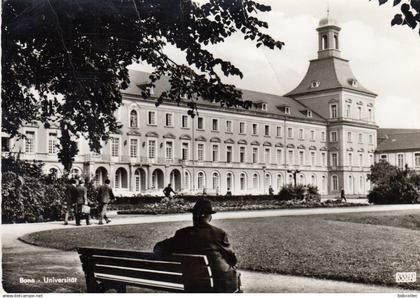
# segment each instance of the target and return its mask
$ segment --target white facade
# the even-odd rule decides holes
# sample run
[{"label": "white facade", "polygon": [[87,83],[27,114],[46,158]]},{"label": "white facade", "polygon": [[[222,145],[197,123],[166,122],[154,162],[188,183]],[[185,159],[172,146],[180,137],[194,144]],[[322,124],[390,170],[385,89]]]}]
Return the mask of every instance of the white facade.
[{"label": "white facade", "polygon": [[[367,178],[370,166],[374,161],[374,151],[376,147],[376,128],[374,114],[375,95],[364,89],[358,90],[353,76],[346,79],[350,87],[336,86],[327,77],[311,78],[311,67],[316,67],[312,62],[323,64],[329,59],[335,63],[347,63],[339,57],[338,41],[339,28],[324,22],[320,31],[320,51],[318,59],[312,61],[307,75],[299,86],[285,97],[248,91],[253,100],[262,104],[250,110],[221,108],[215,104],[199,104],[199,116],[193,119],[187,116],[187,106],[163,104],[156,109],[153,98],[146,100],[140,97],[140,89],[123,92],[123,103],[115,115],[123,125],[121,131],[104,144],[100,155],[90,152],[87,141],[79,140],[79,154],[75,159],[72,173],[91,177],[101,184],[107,176],[118,194],[159,193],[170,182],[177,191],[188,193],[224,194],[229,190],[234,194],[266,194],[271,185],[277,193],[284,184],[293,183],[293,176],[286,170],[298,170],[297,183],[316,185],[321,194],[338,194],[343,187],[347,194],[365,195],[370,187]],[[22,152],[21,158],[32,160],[44,161],[46,173],[52,170],[62,173],[62,167],[58,162],[55,146],[60,133],[55,129],[46,129],[36,125],[21,128],[30,140],[11,140],[7,147],[14,152]],[[326,31],[334,41],[335,49],[325,49],[326,43],[321,41]],[[332,70],[327,68],[320,71],[328,75]]]}]

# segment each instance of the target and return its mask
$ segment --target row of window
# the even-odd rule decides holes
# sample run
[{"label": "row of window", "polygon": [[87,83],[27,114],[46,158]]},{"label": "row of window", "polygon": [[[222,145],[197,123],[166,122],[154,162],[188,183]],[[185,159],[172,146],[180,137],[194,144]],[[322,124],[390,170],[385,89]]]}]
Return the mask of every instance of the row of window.
[{"label": "row of window", "polygon": [[[132,110],[130,114],[130,127],[135,128],[139,127],[137,110]],[[165,113],[165,127],[174,127],[174,113]],[[216,118],[211,119],[211,131],[217,132],[221,132],[220,120]],[[196,130],[206,130],[206,119],[203,117],[197,117]],[[147,125],[156,125],[156,111],[148,111]],[[190,128],[190,117],[186,115],[181,115],[181,128]],[[224,128],[226,133],[234,133],[234,126],[232,120],[226,120]],[[246,122],[239,122],[238,131],[239,134],[247,134]],[[259,135],[260,131],[259,124],[253,123],[251,126],[251,135]],[[265,124],[263,127],[263,132],[264,136],[271,136],[271,125]],[[283,126],[276,126],[276,137],[283,137]],[[298,129],[298,139],[305,139],[304,129]],[[287,128],[287,138],[293,138],[293,128]],[[315,130],[310,130],[309,136],[310,140],[315,140]],[[325,132],[321,132],[321,140],[325,141]]]},{"label": "row of window", "polygon": [[[30,153],[34,153],[35,147],[35,133],[31,131],[26,132],[25,152]],[[48,140],[48,154],[57,154],[57,149],[58,139],[56,133],[49,133]],[[139,140],[134,138],[130,139],[130,157],[137,158],[139,154]],[[120,138],[111,138],[111,152],[112,156],[116,157],[120,156]],[[149,158],[156,158],[156,150],[157,140],[148,140],[148,154]],[[166,159],[173,159],[173,141],[166,141],[165,143]],[[219,145],[213,143],[212,148],[212,161],[219,161]],[[197,160],[204,160],[204,144],[198,144],[197,153]],[[188,152],[189,143],[182,143],[182,158],[188,160],[189,153]],[[245,162],[246,151],[246,147],[242,146],[239,149],[239,162]],[[232,159],[233,146],[227,146],[226,153],[226,161],[230,162]],[[252,162],[258,162],[257,155],[258,157],[258,148],[252,148],[252,155],[257,157],[252,159]],[[337,142],[338,140],[336,131],[331,131],[331,142]],[[265,154],[271,155],[270,148],[265,148]],[[403,164],[403,157],[399,157],[398,164]],[[348,142],[351,142],[351,132],[348,132]],[[362,134],[359,134],[359,143],[362,143]],[[372,135],[369,135],[369,143],[373,141]],[[352,153],[349,153],[349,160],[351,160]],[[280,152],[283,150],[279,149],[276,151]],[[353,163],[349,162],[349,166]],[[300,131],[301,134],[302,129]]]},{"label": "row of window", "polygon": [[[239,173],[239,190],[244,191],[249,189],[256,190],[260,189],[260,176],[256,173],[252,174],[248,181],[248,175],[245,173]],[[285,183],[282,174],[277,174],[275,179],[275,185],[272,176],[269,172],[264,175],[264,185],[267,190],[271,186],[279,190],[283,187],[284,183]],[[197,188],[200,189],[206,188],[207,184],[205,172],[197,172]],[[210,188],[216,190],[220,189],[220,176],[218,172],[213,172],[211,178],[211,183]],[[226,188],[229,190],[233,190],[234,187],[233,182],[233,177],[232,173],[226,173]],[[297,176],[297,182],[301,184],[306,184],[304,173]],[[317,184],[317,180],[315,175],[311,175],[310,179],[307,183],[316,186]],[[187,188],[189,188],[191,184],[190,179],[190,174],[186,171],[185,180]],[[323,192],[326,188],[326,176],[322,176],[322,183],[321,183]],[[287,180],[287,184],[292,184],[294,180],[293,181],[293,176],[289,173]]]},{"label": "row of window", "polygon": [[[36,147],[35,148],[36,143],[35,136],[35,132],[33,131],[26,131],[25,134],[26,137],[25,142],[25,152],[28,153],[35,153]],[[57,133],[49,133],[48,138],[48,153],[51,154],[55,154],[57,153],[57,149],[58,141]]]},{"label": "row of window", "polygon": [[[351,152],[350,151],[347,155],[347,161],[345,161],[345,165],[350,166],[368,166],[373,165],[374,161],[373,158],[373,154],[369,154],[369,163],[370,164],[366,165],[365,156],[363,153],[359,153],[359,157],[357,165],[354,161],[353,153]],[[331,152],[331,166],[335,167],[339,166],[338,153],[333,152],[332,154]]]},{"label": "row of window", "polygon": [[[206,179],[206,174],[200,170],[197,174],[197,188],[202,189],[209,187],[215,190],[220,190],[220,174],[217,172],[213,172],[211,176],[211,185],[208,185]],[[287,181],[284,181],[282,174],[277,174],[275,184],[273,184],[272,176],[269,172],[264,175],[264,184],[267,189],[270,186],[276,187],[279,191],[284,184],[284,183],[291,184],[294,182],[292,173],[287,176]],[[129,181],[127,172],[123,167],[116,170],[114,178],[114,187],[117,189],[127,189]],[[163,173],[159,170],[155,170],[152,175],[152,188],[164,187],[163,178]],[[315,174],[310,175],[309,180],[307,180],[305,174],[299,174],[297,177],[297,183],[304,184],[318,185],[317,178]],[[145,185],[141,185],[141,176],[146,174],[138,168],[134,173],[135,183],[135,191],[140,191]],[[248,186],[248,175],[245,173],[239,173],[239,184],[240,190],[247,190]],[[249,177],[252,179],[249,186],[256,190],[260,188],[260,176],[258,173],[254,173]],[[340,190],[339,180],[337,175],[331,175],[331,190],[336,191]],[[186,170],[184,173],[184,188],[188,189],[192,188],[191,174]],[[234,177],[232,173],[226,173],[226,188],[232,191],[234,187],[233,182]],[[348,179],[348,191],[355,192],[355,185],[354,179],[356,178],[349,174]],[[322,175],[320,183],[320,187],[322,191],[326,191],[326,176]],[[107,173],[103,173],[97,169],[95,178],[98,182],[102,180]],[[360,191],[364,191],[364,176],[359,176],[359,185],[358,187]],[[72,169],[71,174],[78,176],[82,173],[77,169]],[[171,182],[176,175],[172,171],[171,176]],[[54,167],[52,170],[58,171]]]},{"label": "row of window", "polygon": [[[201,189],[210,188],[216,191],[219,191],[221,187],[220,183],[221,178],[219,172],[213,172],[211,175],[211,181],[208,185],[205,172],[199,171],[197,175],[196,185],[197,189]],[[256,190],[260,189],[260,175],[257,173],[250,175],[248,181],[248,175],[245,173],[239,173],[239,190],[244,191],[251,189]],[[272,176],[269,172],[264,175],[264,187],[268,189],[271,186],[280,190],[285,183],[290,184],[294,183],[293,175],[289,174],[285,182],[282,174],[277,174],[274,182]],[[125,169],[119,168],[115,173],[114,187],[117,189],[128,189],[128,175]],[[305,174],[299,174],[297,177],[297,183],[302,184],[310,184],[315,186],[319,185],[315,174],[311,174],[307,182]],[[163,187],[163,181],[158,181],[161,179],[155,170],[152,176],[152,188],[156,188]],[[227,190],[234,190],[234,177],[232,173],[227,173],[225,178]],[[184,172],[184,189],[190,189],[193,187],[191,179],[191,174],[187,171]],[[141,172],[137,169],[134,175],[135,175],[135,191],[141,191]],[[340,188],[338,176],[334,175],[331,178],[331,191],[338,191]],[[319,184],[321,191],[325,191],[327,179],[325,175],[323,175]],[[349,189],[354,191],[354,177],[349,175]],[[360,176],[359,188],[364,189],[364,178]]]},{"label": "row of window", "polygon": [[[330,134],[330,142],[338,142],[339,140],[339,135],[337,131],[331,131]],[[352,143],[353,141],[353,133],[350,131],[348,131],[347,134],[347,141],[348,143]],[[358,133],[358,143],[362,144],[364,141],[363,135],[362,133]],[[368,140],[369,144],[373,145],[374,143],[373,135],[371,134],[368,135]]]},{"label": "row of window", "polygon": [[[399,153],[396,157],[396,166],[402,169],[404,168],[406,163],[405,159],[405,155],[403,153]],[[415,153],[414,156],[414,165],[416,168],[420,167],[420,153]],[[385,154],[384,154],[380,156],[380,160],[381,159],[388,161],[388,156]]]},{"label": "row of window", "polygon": [[[370,122],[374,120],[373,115],[373,109],[369,107],[367,110],[367,115],[364,115],[363,107],[359,105],[357,108],[357,116],[353,115],[352,106],[351,104],[346,104],[344,113],[344,117],[347,118],[362,120],[366,121],[370,121]],[[330,118],[339,118],[338,109],[338,105],[336,104],[330,104]]]},{"label": "row of window", "polygon": [[[260,163],[260,148],[256,147],[252,147],[250,152],[246,146],[239,146],[238,151],[238,157],[236,160],[241,163],[249,162],[256,163]],[[275,159],[272,155],[273,151],[272,148],[264,148],[263,160],[261,162],[268,164],[274,163],[277,164],[283,164],[286,157],[283,149],[277,148],[275,151]],[[299,150],[295,159],[295,150],[291,149],[287,149],[287,162],[291,163],[295,162],[300,165],[304,165],[308,164],[305,158],[305,151]],[[147,157],[151,159],[157,158],[157,141],[154,139],[149,139],[147,143]],[[165,159],[172,160],[175,158],[174,153],[174,141],[165,141],[164,145]],[[198,143],[196,147],[196,154],[195,159],[199,161],[205,161],[207,146],[203,143]],[[216,162],[221,161],[221,146],[218,144],[212,144],[210,161]],[[130,157],[135,158],[139,157],[139,140],[134,138],[130,139]],[[111,154],[114,158],[120,156],[120,142],[119,138],[111,138]],[[183,142],[181,145],[181,160],[191,160],[190,147],[190,142]],[[226,145],[223,161],[230,163],[234,161],[234,147],[230,145]],[[309,164],[315,167],[317,160],[317,151],[311,151],[310,154]],[[326,167],[327,163],[326,152],[321,152],[321,165]],[[247,154],[250,154],[250,158],[247,158]]]}]

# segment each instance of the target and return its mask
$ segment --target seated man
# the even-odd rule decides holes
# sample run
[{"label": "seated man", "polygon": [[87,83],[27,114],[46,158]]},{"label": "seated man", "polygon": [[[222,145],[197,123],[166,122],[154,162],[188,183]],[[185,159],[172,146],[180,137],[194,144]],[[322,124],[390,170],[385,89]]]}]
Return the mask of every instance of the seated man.
[{"label": "seated man", "polygon": [[212,270],[214,280],[214,284],[216,292],[234,292],[239,289],[240,284],[239,279],[239,275],[234,267],[237,263],[237,259],[229,243],[227,235],[224,231],[209,224],[212,218],[211,214],[216,213],[212,210],[211,201],[204,199],[200,199],[196,203],[192,210],[193,218],[193,226],[184,228],[177,231],[173,237],[162,241],[156,244],[154,248],[154,253],[160,256],[169,255],[173,253],[201,254],[207,256]]}]

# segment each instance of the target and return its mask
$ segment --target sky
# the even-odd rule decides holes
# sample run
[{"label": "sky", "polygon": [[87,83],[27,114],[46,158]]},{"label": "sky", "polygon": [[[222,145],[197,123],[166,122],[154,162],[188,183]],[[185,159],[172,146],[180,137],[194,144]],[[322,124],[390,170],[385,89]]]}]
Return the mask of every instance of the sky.
[{"label": "sky", "polygon": [[[269,25],[267,32],[276,39],[285,42],[285,46],[280,50],[271,50],[263,47],[257,48],[252,42],[243,40],[242,35],[236,35],[228,39],[224,43],[208,48],[215,56],[228,60],[241,69],[244,75],[243,79],[235,78],[223,79],[228,83],[233,83],[240,88],[282,95],[294,89],[303,78],[309,65],[309,60],[317,58],[318,36],[316,30],[320,19],[326,17],[328,5],[331,17],[336,19],[342,29],[340,35],[341,57],[350,60],[350,65],[357,79],[364,87],[378,94],[376,101],[376,121],[379,126],[385,128],[420,128],[420,37],[417,30],[412,30],[405,26],[390,26],[393,15],[399,12],[399,7],[392,7],[392,1],[379,7],[378,0],[275,0],[259,0],[259,2],[271,5],[272,11],[256,15],[261,19],[267,21]],[[176,62],[184,62],[182,56],[177,49],[169,47],[166,51]],[[148,70],[145,66],[138,65],[133,68]]]}]

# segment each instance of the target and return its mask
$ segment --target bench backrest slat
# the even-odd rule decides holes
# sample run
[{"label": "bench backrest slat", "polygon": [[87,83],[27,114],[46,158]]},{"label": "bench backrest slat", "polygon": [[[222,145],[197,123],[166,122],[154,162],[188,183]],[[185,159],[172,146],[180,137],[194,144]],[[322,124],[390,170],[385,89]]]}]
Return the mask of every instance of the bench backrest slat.
[{"label": "bench backrest slat", "polygon": [[102,256],[98,256],[94,255],[93,260],[96,264],[111,265],[127,267],[138,268],[157,271],[176,272],[182,272],[182,266],[181,262],[170,262],[164,261],[150,260],[127,258],[114,257]]},{"label": "bench backrest slat", "polygon": [[156,260],[161,261],[189,263],[192,266],[199,266],[208,265],[208,261],[206,256],[200,255],[178,254],[174,254],[170,256],[164,258],[158,257],[152,253],[130,250],[104,249],[93,248],[87,247],[76,248],[79,254],[88,255],[105,256],[128,258],[142,259],[147,260]]},{"label": "bench backrest slat", "polygon": [[182,273],[177,273],[167,272],[159,273],[155,272],[141,271],[141,269],[133,270],[133,268],[120,267],[105,265],[95,265],[94,270],[95,273],[100,273],[113,275],[117,276],[135,278],[152,280],[165,282],[176,283],[183,283]]},{"label": "bench backrest slat", "polygon": [[112,249],[89,248],[86,247],[77,249],[80,255],[87,280],[88,290],[92,291],[94,284],[93,280],[97,280],[114,284],[130,285],[172,291],[211,292],[214,285],[213,283],[212,274],[207,257],[203,255],[175,254],[171,256],[163,258],[155,256],[153,253]]}]

